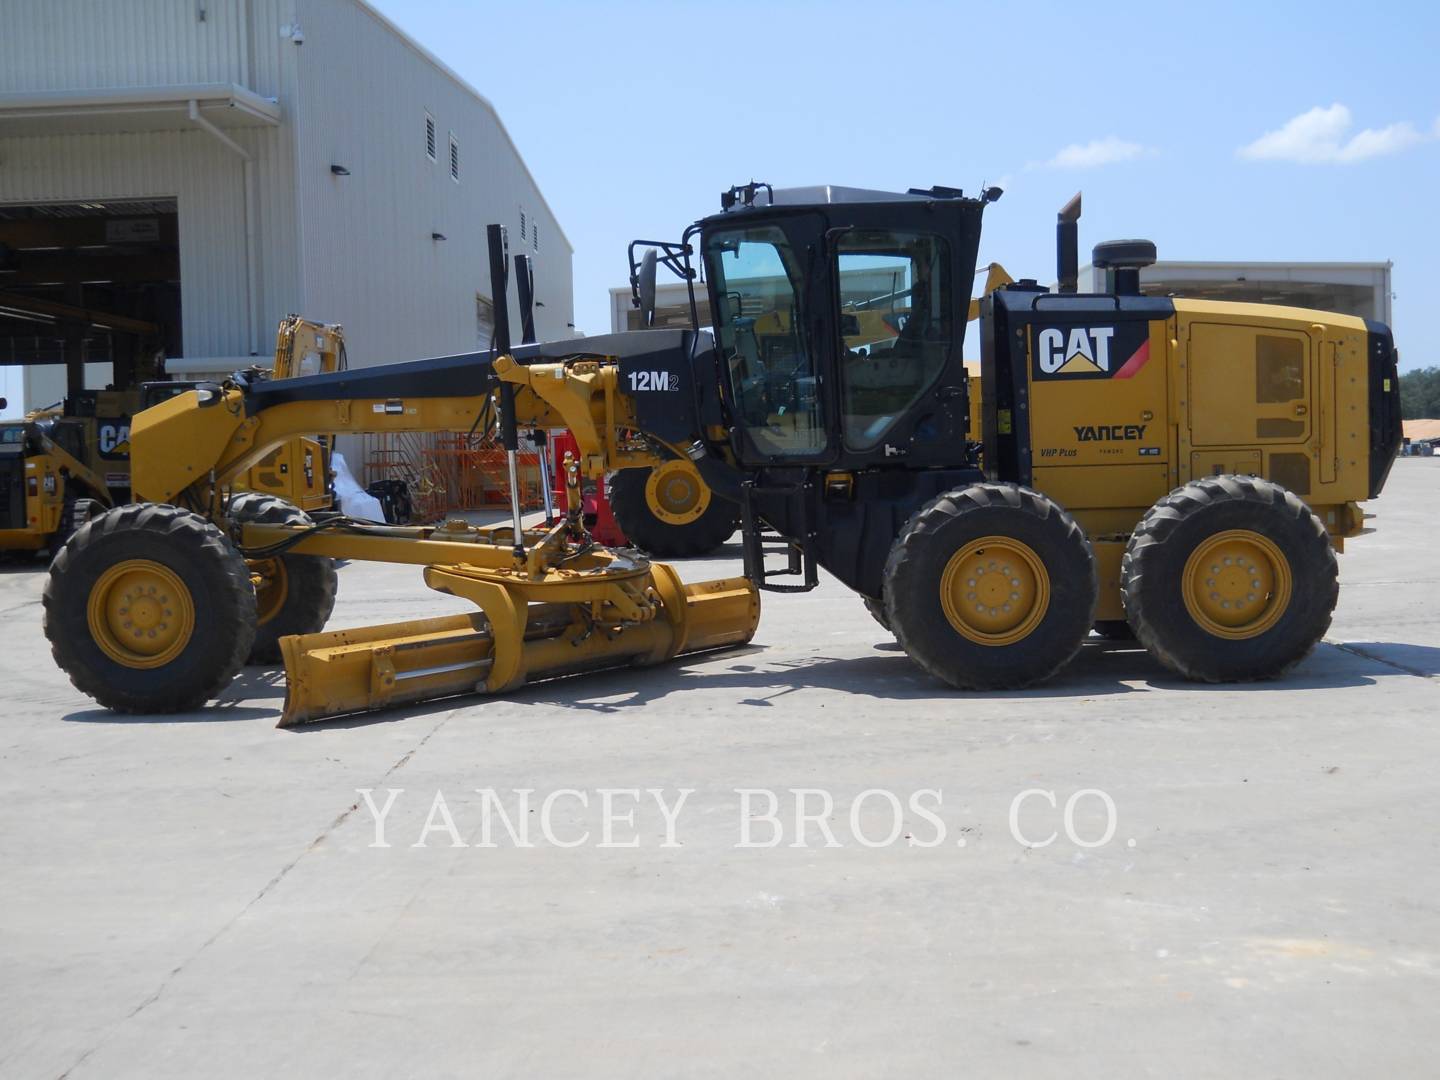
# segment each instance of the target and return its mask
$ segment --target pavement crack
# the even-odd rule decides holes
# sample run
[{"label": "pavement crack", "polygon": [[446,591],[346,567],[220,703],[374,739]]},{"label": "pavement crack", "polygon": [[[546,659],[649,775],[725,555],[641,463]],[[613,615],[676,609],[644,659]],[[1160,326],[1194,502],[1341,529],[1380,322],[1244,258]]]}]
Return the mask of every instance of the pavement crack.
[{"label": "pavement crack", "polygon": [[1348,653],[1395,669],[1404,673],[1430,681],[1434,681],[1436,677],[1433,673],[1417,668],[1383,657],[1350,644],[1327,639],[1323,639],[1325,643]]},{"label": "pavement crack", "polygon": [[[123,1020],[111,1025],[91,1046],[84,1050],[66,1070],[59,1075],[59,1080],[65,1080],[80,1067],[103,1045],[118,1024],[132,1020],[161,998],[174,979],[193,963],[276,888],[295,867],[347,821],[359,808],[360,802],[356,800],[336,816],[303,850],[287,863],[237,912],[233,915],[196,949],[169,972],[154,990],[127,1013]],[[428,732],[412,747],[400,756],[379,778],[382,783],[405,766],[455,714],[457,710],[450,710],[442,714]]]}]

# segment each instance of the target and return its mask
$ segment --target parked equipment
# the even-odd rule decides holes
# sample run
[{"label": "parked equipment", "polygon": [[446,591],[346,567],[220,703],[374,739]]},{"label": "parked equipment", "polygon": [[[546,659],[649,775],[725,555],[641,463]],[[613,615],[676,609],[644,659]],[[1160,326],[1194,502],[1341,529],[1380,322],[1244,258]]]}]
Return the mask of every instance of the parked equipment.
[{"label": "parked equipment", "polygon": [[139,392],[106,390],[75,393],[58,407],[33,411],[21,420],[0,423],[0,552],[34,552],[44,549],[57,550],[83,522],[128,497],[129,418],[140,406]]},{"label": "parked equipment", "polygon": [[[1360,501],[1378,495],[1399,440],[1398,391],[1390,330],[1355,318],[1291,309],[1142,297],[1137,272],[1155,253],[1142,241],[1098,246],[1094,262],[1116,278],[1108,294],[1051,293],[1026,280],[998,288],[981,304],[983,454],[973,452],[962,345],[983,211],[999,189],[972,198],[943,187],[898,194],[829,188],[777,191],[753,183],[724,194],[720,213],[699,221],[663,252],[694,291],[693,239],[704,261],[715,330],[650,330],[510,348],[505,303],[497,301],[494,350],[346,372],[199,387],[138,415],[131,440],[134,491],[157,505],[113,509],[80,529],[56,558],[45,593],[46,629],[57,659],[79,687],[110,708],[157,712],[194,708],[225,687],[267,625],[286,662],[286,723],[462,692],[500,692],[537,678],[608,666],[656,663],[685,652],[749,641],[759,617],[759,592],[812,589],[822,567],[861,594],[918,664],[958,688],[1023,687],[1048,677],[1073,657],[1095,620],[1126,620],[1150,652],[1188,677],[1219,680],[1273,677],[1303,657],[1327,627],[1336,592],[1335,550],[1361,531]],[[233,496],[233,479],[281,443],[301,433],[498,429],[513,464],[519,425],[570,429],[579,448],[565,463],[569,513],[550,529],[524,530],[516,500],[508,526],[413,528],[366,525],[329,513],[279,523]],[[740,510],[746,577],[685,586],[672,568],[592,543],[579,516],[581,477],[674,462]],[[422,564],[430,587],[475,601],[481,613],[324,633],[331,558]],[[1075,209],[1060,225],[1060,282],[1073,283]],[[492,285],[503,300],[506,262],[499,226],[490,227]],[[655,260],[634,266],[638,296],[653,308]],[[315,602],[288,603],[298,581]]]},{"label": "parked equipment", "polygon": [[[81,391],[66,398],[59,407],[33,412],[20,421],[0,422],[0,552],[57,551],[79,526],[106,509],[130,501],[130,435],[133,414],[201,385],[195,381],[159,380],[142,382],[138,388]],[[328,441],[303,435],[271,451],[232,486],[277,497],[308,511],[331,507]],[[280,324],[273,378],[335,370],[343,365],[343,337],[338,328],[311,323],[291,315]],[[252,379],[268,374],[257,368]]]}]

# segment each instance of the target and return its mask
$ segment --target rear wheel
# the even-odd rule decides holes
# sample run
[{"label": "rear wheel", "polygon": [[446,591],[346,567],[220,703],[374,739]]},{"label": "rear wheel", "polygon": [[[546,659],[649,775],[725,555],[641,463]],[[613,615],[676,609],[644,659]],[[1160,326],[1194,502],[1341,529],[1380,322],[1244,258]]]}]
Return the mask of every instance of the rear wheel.
[{"label": "rear wheel", "polygon": [[1021,688],[1048,678],[1075,656],[1092,623],[1097,593],[1095,562],[1090,544],[1073,518],[1045,495],[1016,485],[984,482],[940,496],[911,518],[893,545],[885,569],[886,614],[900,644],[924,670],[961,689]]},{"label": "rear wheel", "polygon": [[733,535],[739,523],[739,509],[734,503],[715,497],[689,460],[675,459],[651,469],[626,469],[613,474],[609,486],[611,506],[617,522],[631,544],[659,557],[699,556],[714,552]]},{"label": "rear wheel", "polygon": [[117,507],[82,526],[52,561],[43,596],[44,630],[55,659],[77,688],[108,708],[125,712],[168,713],[198,708],[227,685],[247,657],[255,631],[255,597],[244,560],[229,539],[202,516],[170,505],[145,504]]},{"label": "rear wheel", "polygon": [[67,496],[64,502],[56,533],[49,544],[52,558],[78,529],[104,510],[102,503],[92,499]]},{"label": "rear wheel", "polygon": [[1327,630],[1339,592],[1336,557],[1323,524],[1298,497],[1276,483],[1246,476],[1220,476],[1194,481],[1173,492],[1150,509],[1129,541],[1122,564],[1121,587],[1127,617],[1140,641],[1160,661],[1187,678],[1215,682],[1275,678],[1306,657]]},{"label": "rear wheel", "polygon": [[[273,663],[282,659],[278,640],[285,635],[314,633],[323,629],[332,612],[338,586],[338,579],[333,560],[327,557],[284,554],[270,558],[250,560],[250,570],[256,593],[257,627],[254,642],[247,663]],[[232,498],[227,512],[231,522],[306,526],[314,524],[309,515],[287,501],[274,496],[255,493],[245,493]]]}]

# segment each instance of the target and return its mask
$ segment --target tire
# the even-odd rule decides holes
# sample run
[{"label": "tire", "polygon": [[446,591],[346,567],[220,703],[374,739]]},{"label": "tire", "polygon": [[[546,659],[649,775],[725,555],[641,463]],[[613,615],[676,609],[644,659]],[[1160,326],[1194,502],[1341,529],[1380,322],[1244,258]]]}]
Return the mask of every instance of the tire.
[{"label": "tire", "polygon": [[[171,713],[199,708],[228,685],[249,652],[255,631],[255,596],[244,559],[227,536],[200,515],[166,504],[142,504],[117,507],[83,525],[53,559],[43,594],[44,630],[55,660],[77,688],[110,710],[135,713]],[[142,625],[134,630],[140,646],[130,640],[131,620]],[[128,609],[138,594],[145,608]]]},{"label": "tire", "polygon": [[[1015,484],[981,483],[938,496],[910,519],[891,548],[883,576],[887,617],[901,646],[922,669],[957,688],[979,690],[1020,688],[1046,680],[1075,657],[1094,620],[1097,591],[1095,559],[1089,542],[1074,519],[1046,496]],[[976,613],[970,606],[988,598],[995,604]],[[1013,561],[1018,567],[999,579],[992,573],[1008,569]]]},{"label": "tire", "polygon": [[[327,557],[284,554],[272,559],[254,560],[252,567],[266,574],[266,583],[256,590],[257,619],[255,640],[247,659],[249,664],[268,664],[281,661],[279,639],[286,635],[315,633],[323,629],[333,610],[338,586],[338,579],[333,560]],[[254,523],[307,526],[313,523],[309,515],[288,501],[275,496],[245,492],[231,499],[227,513],[232,523]]]},{"label": "tire", "polygon": [[732,502],[712,496],[702,514],[686,524],[672,524],[657,516],[647,496],[647,485],[652,469],[626,469],[613,474],[609,483],[609,496],[614,517],[630,543],[652,555],[664,558],[707,555],[718,549],[733,535],[739,524],[739,507]]},{"label": "tire", "polygon": [[97,500],[75,497],[66,495],[56,532],[49,543],[52,559],[79,528],[103,511],[103,507]]},{"label": "tire", "polygon": [[1162,663],[1188,679],[1211,682],[1246,681],[1278,677],[1308,655],[1327,630],[1338,595],[1338,566],[1324,525],[1297,496],[1276,483],[1248,476],[1217,476],[1194,481],[1174,491],[1152,507],[1132,535],[1122,561],[1121,590],[1127,617],[1141,643]]},{"label": "tire", "polygon": [[1097,620],[1093,626],[1094,631],[1102,638],[1113,641],[1131,641],[1135,639],[1135,634],[1129,623],[1123,619],[1116,620]]},{"label": "tire", "polygon": [[866,609],[879,624],[887,631],[892,631],[883,601],[878,600],[868,597],[862,597]]}]

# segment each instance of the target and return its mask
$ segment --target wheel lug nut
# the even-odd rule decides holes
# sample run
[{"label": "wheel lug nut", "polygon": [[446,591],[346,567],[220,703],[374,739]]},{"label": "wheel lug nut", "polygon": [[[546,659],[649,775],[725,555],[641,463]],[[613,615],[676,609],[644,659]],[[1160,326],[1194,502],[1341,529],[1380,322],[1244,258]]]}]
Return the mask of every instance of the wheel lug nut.
[{"label": "wheel lug nut", "polygon": [[1020,596],[1019,592],[1012,592],[1009,598],[1013,601],[1018,600]]},{"label": "wheel lug nut", "polygon": [[975,592],[971,591],[966,596],[967,600],[973,601],[977,598]]}]

